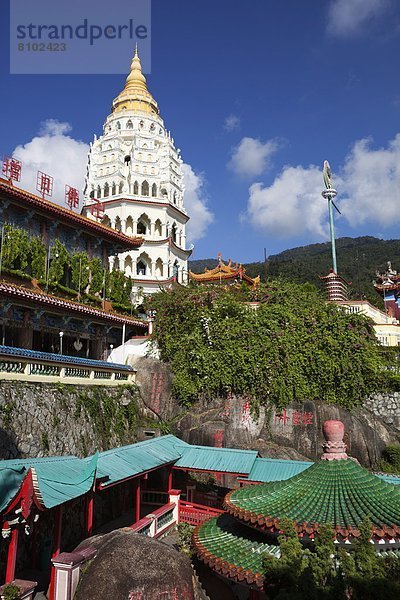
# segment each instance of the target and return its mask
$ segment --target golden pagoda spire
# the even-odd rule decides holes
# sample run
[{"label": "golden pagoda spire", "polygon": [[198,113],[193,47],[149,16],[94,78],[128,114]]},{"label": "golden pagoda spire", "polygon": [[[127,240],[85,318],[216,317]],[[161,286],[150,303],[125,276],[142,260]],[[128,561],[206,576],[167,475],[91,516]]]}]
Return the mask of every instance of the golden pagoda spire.
[{"label": "golden pagoda spire", "polygon": [[148,90],[145,76],[142,71],[141,62],[138,53],[138,47],[136,43],[134,56],[131,63],[130,72],[128,76],[123,90],[113,102],[113,112],[117,112],[123,110],[138,110],[142,112],[150,112],[158,114],[158,107],[156,102]]}]

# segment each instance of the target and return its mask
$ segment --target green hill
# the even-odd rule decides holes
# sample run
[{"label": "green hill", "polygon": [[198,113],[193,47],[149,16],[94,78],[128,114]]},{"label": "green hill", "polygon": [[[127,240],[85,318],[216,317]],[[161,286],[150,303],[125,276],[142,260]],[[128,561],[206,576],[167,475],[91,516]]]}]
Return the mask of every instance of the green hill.
[{"label": "green hill", "polygon": [[[372,284],[376,270],[385,271],[387,261],[391,259],[393,268],[400,270],[400,240],[383,240],[369,236],[355,238],[342,237],[336,240],[338,264],[339,271],[345,279],[352,282],[350,289],[350,297],[354,299],[366,299],[382,308],[382,302],[379,295],[375,293]],[[269,257],[267,262],[245,263],[246,272],[249,276],[254,277],[259,274],[263,280],[268,276],[281,276],[296,282],[311,282],[321,289],[323,285],[318,276],[327,274],[332,264],[330,243],[319,243],[290,249]],[[203,272],[205,267],[210,268],[216,267],[217,259],[204,259],[189,262],[189,268],[194,272],[198,273]],[[240,260],[240,256],[236,256],[233,260]]]}]

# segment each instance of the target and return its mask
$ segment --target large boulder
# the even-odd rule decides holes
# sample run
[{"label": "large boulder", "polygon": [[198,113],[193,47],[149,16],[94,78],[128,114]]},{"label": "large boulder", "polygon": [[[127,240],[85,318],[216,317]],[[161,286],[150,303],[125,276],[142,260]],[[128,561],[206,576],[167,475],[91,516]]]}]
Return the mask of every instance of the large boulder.
[{"label": "large boulder", "polygon": [[107,534],[94,536],[82,542],[76,550],[78,552],[90,546],[97,549],[97,553],[94,559],[82,570],[82,574],[74,600],[96,600],[109,598],[113,600],[194,600],[198,597],[195,591],[195,581],[193,577],[193,570],[189,559],[163,542],[135,533],[125,527]]}]

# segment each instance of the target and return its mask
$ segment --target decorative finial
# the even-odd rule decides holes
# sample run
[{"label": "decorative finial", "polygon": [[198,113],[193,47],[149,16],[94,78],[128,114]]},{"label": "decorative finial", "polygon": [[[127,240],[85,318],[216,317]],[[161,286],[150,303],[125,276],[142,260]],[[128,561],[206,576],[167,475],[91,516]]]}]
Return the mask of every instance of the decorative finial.
[{"label": "decorative finial", "polygon": [[322,444],[324,452],[321,458],[323,460],[335,460],[348,459],[348,456],[346,452],[347,447],[343,440],[344,434],[344,423],[338,420],[326,420],[323,425],[323,432],[326,441]]},{"label": "decorative finial", "polygon": [[135,56],[138,56],[138,45],[136,41],[135,50]]}]

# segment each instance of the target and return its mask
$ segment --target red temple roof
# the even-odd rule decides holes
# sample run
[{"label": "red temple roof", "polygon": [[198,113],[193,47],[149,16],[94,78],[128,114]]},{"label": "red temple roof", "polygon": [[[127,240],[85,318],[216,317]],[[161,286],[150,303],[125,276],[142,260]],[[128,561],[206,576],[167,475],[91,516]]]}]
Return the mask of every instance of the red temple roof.
[{"label": "red temple roof", "polygon": [[24,287],[19,286],[2,281],[0,284],[0,295],[14,298],[18,298],[23,301],[42,305],[59,310],[73,312],[116,323],[120,325],[123,324],[133,325],[147,329],[148,323],[125,315],[96,308],[70,300],[51,295],[41,291],[34,291]]},{"label": "red temple roof", "polygon": [[104,224],[100,223],[60,205],[53,203],[34,194],[16,187],[3,178],[0,178],[0,191],[11,197],[16,199],[21,203],[28,207],[33,207],[41,211],[50,218],[56,218],[74,228],[79,227],[103,239],[117,244],[127,249],[139,248],[143,242],[143,238],[139,237],[130,237]]}]

